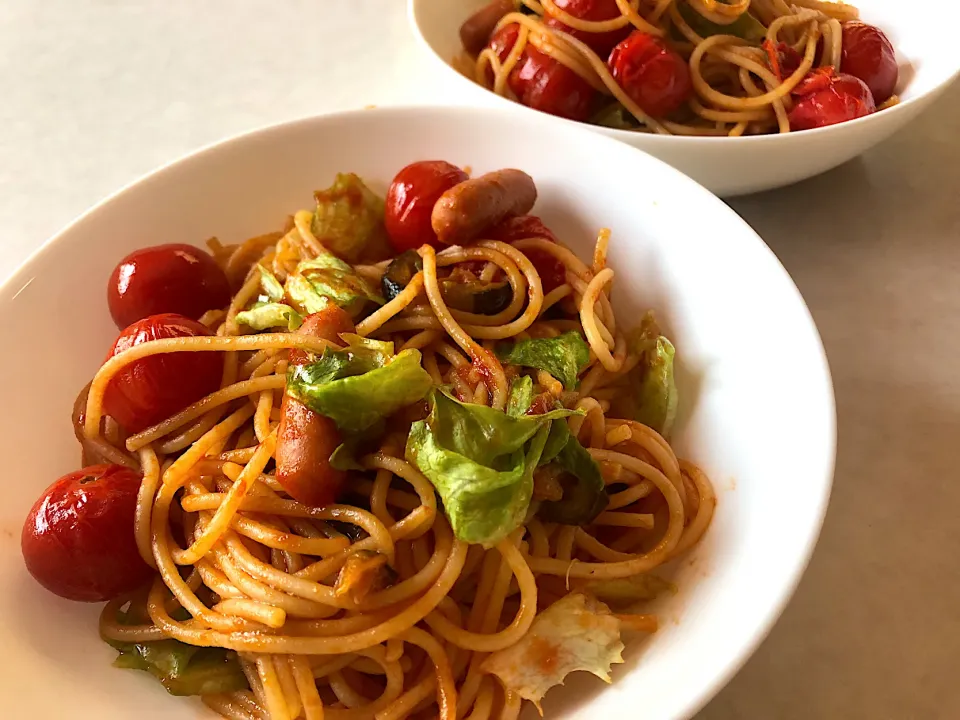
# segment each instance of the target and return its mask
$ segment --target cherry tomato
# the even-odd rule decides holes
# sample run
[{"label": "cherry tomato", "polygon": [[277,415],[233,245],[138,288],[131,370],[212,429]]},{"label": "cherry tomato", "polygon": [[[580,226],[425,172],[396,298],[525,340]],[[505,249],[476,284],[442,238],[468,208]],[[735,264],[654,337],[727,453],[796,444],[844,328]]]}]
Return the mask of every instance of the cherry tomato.
[{"label": "cherry tomato", "polygon": [[[539,217],[530,215],[507,218],[488,232],[491,239],[509,243],[528,238],[543,238],[555,243],[557,242],[555,235],[547,228]],[[535,248],[528,248],[523,251],[539,273],[544,293],[548,293],[566,282],[566,269],[563,263],[546,250]]]},{"label": "cherry tomato", "polygon": [[899,78],[899,73],[895,51],[891,42],[879,28],[860,22],[848,22],[843,24],[841,62],[840,71],[854,76],[862,80],[870,89],[875,102],[881,104],[890,98],[893,94]]},{"label": "cherry tomato", "polygon": [[[602,58],[607,56],[612,48],[628,36],[632,30],[632,25],[628,24],[624,27],[617,30],[597,33],[584,31],[571,28],[555,17],[549,16],[544,21],[545,25],[561,30],[571,35],[581,41],[596,52]],[[617,5],[616,0],[555,0],[555,5],[561,10],[576,18],[588,21],[599,22],[619,18],[622,14]]]},{"label": "cherry tomato", "polygon": [[667,45],[663,40],[648,33],[636,30],[628,38],[617,45],[610,54],[608,65],[612,75],[624,91],[645,113],[655,118],[665,117],[680,108],[692,94],[692,83],[688,66],[681,56]]},{"label": "cherry tomato", "polygon": [[[803,130],[823,127],[859,118],[874,112],[876,108],[874,99],[867,85],[860,79],[848,74],[831,75],[826,72],[814,72],[802,81],[794,91],[796,102],[789,114],[790,127],[794,130]],[[833,71],[825,68],[820,70]]]},{"label": "cherry tomato", "polygon": [[[223,358],[220,352],[201,351],[160,354],[142,358],[124,367],[108,384],[103,401],[104,410],[116,420],[127,432],[134,433],[158,423],[194,402],[219,389],[223,368]],[[113,345],[107,359],[141,343],[166,338],[208,336],[212,334],[206,327],[185,317],[174,314],[161,314],[142,319],[123,330]]]},{"label": "cherry tomato", "polygon": [[[573,71],[532,46],[527,46],[509,76],[508,85],[521,104],[546,113],[574,120],[586,120],[589,116],[593,101],[597,94],[593,87]],[[517,40],[519,30],[517,24],[508,24],[493,34],[489,44],[501,61],[505,61]]]},{"label": "cherry tomato", "polygon": [[153,571],[142,559],[137,549],[134,532],[136,500],[142,477],[136,471],[117,465],[95,465],[63,476],[47,488],[28,514],[21,534],[21,550],[28,571],[47,590],[65,599],[88,602],[107,601],[139,588],[151,578]]},{"label": "cherry tomato", "polygon": [[389,187],[386,198],[385,223],[392,247],[398,253],[428,244],[439,247],[439,242],[431,224],[431,217],[434,205],[443,193],[467,179],[468,175],[461,169],[445,161],[419,161],[404,167],[396,176]]},{"label": "cherry tomato", "polygon": [[112,272],[107,289],[109,310],[116,325],[121,329],[143,318],[160,313],[176,313],[195,320],[208,310],[226,307],[231,297],[229,283],[224,273],[211,256],[202,250],[186,244],[167,244],[140,249],[125,257]]}]

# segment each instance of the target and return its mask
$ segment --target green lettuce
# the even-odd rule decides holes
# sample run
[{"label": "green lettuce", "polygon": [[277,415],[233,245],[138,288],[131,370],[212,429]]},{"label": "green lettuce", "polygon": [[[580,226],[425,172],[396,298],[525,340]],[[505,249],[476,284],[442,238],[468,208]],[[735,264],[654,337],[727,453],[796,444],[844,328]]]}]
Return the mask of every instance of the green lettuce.
[{"label": "green lettuce", "polygon": [[298,312],[288,305],[274,302],[258,302],[248,309],[237,314],[236,319],[237,323],[248,326],[255,330],[260,331],[276,327],[285,327],[291,332],[297,330],[303,322],[303,318]]},{"label": "green lettuce", "polygon": [[731,23],[726,25],[722,25],[709,20],[685,3],[678,3],[676,7],[683,18],[691,28],[700,36],[705,38],[715,35],[732,35],[751,42],[760,42],[766,38],[767,30],[763,24],[748,12],[744,12]]},{"label": "green lettuce", "polygon": [[365,431],[401,408],[423,399],[433,385],[431,377],[421,366],[421,353],[415,349],[407,349],[394,356],[392,343],[386,343],[350,336],[351,344],[344,350],[326,350],[318,361],[305,365],[292,366],[288,371],[286,392],[316,412],[332,419],[341,430],[352,433]]},{"label": "green lettuce", "polygon": [[545,501],[539,506],[538,514],[543,520],[568,525],[583,526],[589,524],[607,507],[609,500],[598,464],[570,431],[566,421],[558,420],[553,423],[540,460],[540,466],[554,463],[564,471],[560,478],[564,496],[558,501]]},{"label": "green lettuce", "polygon": [[221,648],[206,648],[188,645],[173,639],[166,639],[161,641],[141,643],[108,642],[120,652],[114,663],[114,667],[146,671],[158,679],[170,694],[180,696],[216,694],[233,692],[249,688],[248,683],[237,660],[236,654]]},{"label": "green lettuce", "polygon": [[531,501],[533,485],[533,472],[538,465],[553,421],[577,412],[558,408],[542,415],[516,417],[488,407],[460,402],[445,392],[434,390],[429,399],[430,413],[426,420],[415,422],[411,428],[406,447],[406,458],[419,468],[438,490],[455,534],[462,541],[492,546],[524,522]]},{"label": "green lettuce", "polygon": [[262,264],[258,264],[258,268],[261,274],[261,287],[267,300],[278,303],[284,299],[284,290],[283,286],[275,276]]},{"label": "green lettuce", "polygon": [[501,361],[506,363],[545,370],[562,383],[567,390],[573,390],[578,384],[578,375],[589,364],[590,354],[589,347],[577,331],[569,331],[554,338],[538,338],[518,341],[513,343],[504,343],[498,346],[497,354]]},{"label": "green lettuce", "polygon": [[634,377],[639,373],[639,378],[635,385],[635,397],[636,409],[633,415],[637,421],[650,427],[665,437],[669,436],[676,417],[678,402],[678,395],[674,375],[675,348],[669,340],[661,334],[659,327],[652,313],[648,312],[641,322],[635,348],[642,356]]},{"label": "green lettuce", "polygon": [[315,192],[316,208],[310,229],[315,236],[327,249],[349,262],[355,262],[375,249],[386,245],[386,232],[384,224],[385,202],[369,189],[358,176],[352,173],[337,174],[332,186],[325,190]]},{"label": "green lettuce", "polygon": [[509,416],[516,417],[523,416],[531,406],[533,401],[533,380],[528,376],[523,376],[517,378],[513,381],[508,399],[506,411]]},{"label": "green lettuce", "polygon": [[285,294],[294,308],[304,316],[323,310],[331,302],[347,311],[355,320],[372,304],[383,304],[384,300],[370,283],[354,271],[350,265],[331,254],[325,253],[313,259],[302,261],[287,279],[285,287]]}]

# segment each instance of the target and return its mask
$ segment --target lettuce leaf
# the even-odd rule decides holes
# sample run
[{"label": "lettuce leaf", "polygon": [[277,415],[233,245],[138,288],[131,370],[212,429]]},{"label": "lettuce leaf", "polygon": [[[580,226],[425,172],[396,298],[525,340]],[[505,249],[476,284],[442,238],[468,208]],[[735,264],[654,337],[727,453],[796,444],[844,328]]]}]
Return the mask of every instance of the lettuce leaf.
[{"label": "lettuce leaf", "polygon": [[236,317],[237,323],[245,325],[255,330],[260,331],[276,327],[283,327],[292,332],[298,329],[303,322],[303,318],[298,312],[288,305],[275,302],[256,303],[249,309],[238,313]]},{"label": "lettuce leaf", "polygon": [[382,305],[384,301],[372,284],[355,272],[350,265],[331,254],[325,253],[313,259],[302,261],[287,279],[285,287],[285,294],[294,308],[303,315],[308,315],[322,310],[331,302],[347,311],[355,320],[372,304]]},{"label": "lettuce leaf", "polygon": [[676,593],[677,589],[675,585],[655,575],[649,574],[641,574],[624,578],[588,582],[583,589],[587,592],[608,604],[617,607],[629,607],[643,601],[649,601],[654,599],[664,592]]},{"label": "lettuce leaf", "polygon": [[531,406],[533,401],[533,380],[528,376],[523,376],[517,378],[513,381],[508,399],[506,411],[509,416],[516,417],[523,416]]},{"label": "lettuce leaf", "polygon": [[180,696],[213,694],[234,692],[250,687],[234,653],[220,648],[206,648],[193,646],[171,639],[153,642],[138,643],[109,642],[120,652],[113,665],[118,668],[133,669],[149,672],[160,681],[170,694]]},{"label": "lettuce leaf", "polygon": [[[610,503],[598,463],[570,432],[565,422],[556,420],[550,436],[554,436],[554,428],[561,426],[566,429],[566,441],[560,446],[560,438],[565,434],[559,429],[553,439],[554,445],[550,450],[559,445],[554,460],[566,473],[559,478],[563,489],[562,499],[555,501],[544,501],[538,511],[538,516],[547,521],[568,525],[583,526],[592,522]],[[549,455],[546,449],[543,456]]]},{"label": "lettuce leaf", "polygon": [[261,274],[261,287],[267,299],[273,302],[281,302],[284,297],[284,290],[283,286],[275,276],[262,264],[258,264],[258,268]]},{"label": "lettuce leaf", "polygon": [[675,421],[678,404],[678,395],[674,375],[675,348],[669,340],[662,334],[653,314],[648,311],[642,320],[634,341],[636,350],[642,356],[637,368],[632,375],[636,379],[634,395],[635,404],[634,419],[650,427],[667,438]]},{"label": "lettuce leaf", "polygon": [[324,246],[338,256],[349,262],[356,262],[376,246],[386,246],[386,232],[384,224],[385,202],[369,189],[358,176],[352,173],[337,174],[332,186],[325,190],[315,192],[316,208],[311,224],[311,231]]},{"label": "lettuce leaf", "polygon": [[585,594],[574,592],[556,602],[537,616],[528,632],[514,645],[493,653],[483,661],[480,670],[497,675],[506,690],[511,691],[532,702],[540,709],[540,703],[544,695],[551,687],[562,684],[569,673],[580,670],[590,672],[609,684],[611,664],[624,662],[621,654],[624,646],[620,639],[620,622],[604,604]]},{"label": "lettuce leaf", "polygon": [[501,361],[511,364],[545,370],[562,383],[567,390],[573,390],[578,384],[578,374],[589,364],[590,354],[589,347],[577,331],[569,331],[554,338],[538,338],[523,340],[512,343],[504,343],[498,346],[497,354]]},{"label": "lettuce leaf", "polygon": [[550,431],[551,421],[576,413],[562,408],[542,415],[515,417],[488,407],[460,402],[445,392],[435,390],[430,397],[430,413],[427,419],[413,424],[407,441],[406,458],[418,467],[437,489],[456,536],[463,541],[492,546],[522,524],[530,504],[533,486],[533,472],[538,465]]},{"label": "lettuce leaf", "polygon": [[344,350],[326,350],[318,361],[310,364],[293,366],[288,370],[286,392],[316,412],[333,419],[339,429],[351,433],[362,432],[402,408],[423,399],[433,385],[431,377],[421,366],[421,353],[415,349],[407,349],[394,356],[392,352],[393,344],[367,340],[354,336],[347,336],[352,343]]}]

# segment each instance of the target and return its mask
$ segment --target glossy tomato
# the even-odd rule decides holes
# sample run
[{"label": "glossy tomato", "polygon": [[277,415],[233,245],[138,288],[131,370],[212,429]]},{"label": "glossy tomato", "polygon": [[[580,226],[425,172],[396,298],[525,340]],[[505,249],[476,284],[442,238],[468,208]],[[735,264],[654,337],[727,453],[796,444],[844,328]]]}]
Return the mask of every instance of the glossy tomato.
[{"label": "glossy tomato", "polygon": [[[557,242],[555,235],[545,225],[538,216],[524,215],[506,219],[490,230],[487,235],[492,239],[508,243],[530,238],[543,238],[553,243]],[[549,252],[538,248],[527,248],[523,252],[534,266],[540,276],[544,293],[548,293],[566,282],[566,269],[563,263]]]},{"label": "glossy tomato", "polygon": [[[603,32],[592,32],[571,28],[555,17],[547,16],[544,21],[545,25],[564,31],[581,41],[600,55],[602,59],[606,57],[612,48],[631,33],[633,26],[628,23],[625,27],[615,30]],[[615,0],[555,0],[554,4],[561,10],[578,19],[587,21],[598,22],[620,18],[622,14]]]},{"label": "glossy tomato", "polygon": [[867,85],[860,79],[848,74],[832,75],[829,68],[823,68],[821,72],[812,73],[800,83],[794,91],[796,102],[789,114],[790,127],[794,130],[814,129],[852,120],[871,114],[876,110],[875,102]]},{"label": "glossy tomato", "polygon": [[848,22],[843,24],[841,62],[840,71],[857,77],[869,87],[875,103],[880,104],[889,99],[893,94],[899,78],[899,72],[893,45],[883,32],[875,26],[860,22]]},{"label": "glossy tomato", "polygon": [[[592,86],[573,71],[535,48],[528,45],[522,52],[519,60],[512,70],[508,79],[508,86],[520,103],[528,107],[554,115],[580,121],[587,119],[597,93]],[[506,60],[517,40],[519,30],[517,24],[508,24],[493,34],[489,44],[502,62]]]},{"label": "glossy tomato", "polygon": [[137,589],[149,581],[154,571],[143,561],[137,549],[134,532],[136,500],[142,477],[136,471],[117,465],[95,465],[64,476],[51,485],[34,505],[24,524],[21,537],[21,550],[28,571],[46,589],[65,599],[88,602],[106,601]]},{"label": "glossy tomato", "polygon": [[[159,354],[146,357],[125,366],[108,384],[103,401],[104,411],[111,416],[129,433],[136,433],[165,419],[205,396],[219,389],[223,370],[222,352],[201,351]],[[212,334],[206,327],[185,317],[174,314],[162,314],[148,317],[129,326],[121,332],[108,355],[108,359],[136,345],[157,339],[208,336]]]},{"label": "glossy tomato", "polygon": [[623,90],[645,113],[654,118],[662,118],[676,111],[688,100],[692,93],[692,83],[689,68],[683,58],[659,37],[637,30],[614,48],[609,57],[608,64],[611,74]]},{"label": "glossy tomato", "polygon": [[439,247],[439,242],[430,222],[434,205],[443,193],[468,178],[467,174],[460,168],[447,162],[436,160],[415,162],[403,168],[396,176],[389,187],[386,198],[385,223],[392,248],[398,253],[428,244]]},{"label": "glossy tomato", "polygon": [[114,321],[121,329],[148,316],[163,313],[176,313],[195,320],[208,310],[222,308],[229,304],[231,293],[228,281],[224,273],[211,256],[202,250],[186,244],[167,244],[140,249],[125,257],[116,267],[110,277],[107,290],[109,310]]}]

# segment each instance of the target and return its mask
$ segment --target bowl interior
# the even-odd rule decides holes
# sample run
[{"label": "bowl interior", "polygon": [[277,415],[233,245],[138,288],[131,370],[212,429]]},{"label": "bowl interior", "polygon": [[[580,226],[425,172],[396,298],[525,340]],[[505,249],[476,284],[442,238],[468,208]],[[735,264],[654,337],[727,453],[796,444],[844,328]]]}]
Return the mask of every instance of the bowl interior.
[{"label": "bowl interior", "polygon": [[[960,60],[952,50],[951,36],[960,16],[960,10],[954,3],[944,3],[933,0],[916,0],[909,5],[909,12],[900,0],[861,0],[851,3],[859,7],[862,20],[882,28],[895,46],[901,71],[898,92],[904,102],[909,102],[936,89],[955,75],[960,67]],[[411,17],[422,38],[438,57],[448,64],[460,54],[459,27],[473,12],[487,4],[488,0],[409,0]]]},{"label": "bowl interior", "polygon": [[690,714],[727,680],[763,636],[789,596],[812,550],[828,497],[834,457],[834,406],[828,371],[816,328],[789,277],[758,237],[726,206],[668,166],[608,139],[564,125],[492,110],[393,109],[357,112],[290,123],[229,141],[176,163],[136,183],[89,212],[41,250],[0,288],[0,339],[8,350],[0,359],[9,411],[0,417],[0,432],[8,443],[7,480],[0,489],[0,640],[11,658],[2,681],[13,717],[67,717],[79,707],[103,720],[206,716],[199,704],[168,696],[149,676],[110,668],[113,652],[97,639],[97,608],[60,601],[36,587],[22,566],[18,540],[23,518],[42,488],[80,463],[69,420],[72,400],[100,364],[115,334],[106,309],[104,284],[117,259],[135,248],[163,242],[202,242],[213,234],[229,243],[281,227],[287,214],[311,205],[313,189],[328,185],[337,171],[355,171],[382,192],[397,169],[414,160],[439,157],[482,171],[508,166],[523,168],[537,180],[541,198],[536,210],[581,257],[590,253],[597,228],[612,229],[610,264],[618,273],[613,297],[622,323],[655,307],[676,343],[680,365],[681,419],[674,439],[679,452],[701,464],[713,479],[720,498],[716,518],[703,543],[674,569],[681,592],[663,602],[664,628],[647,641],[633,643],[612,687],[579,678],[551,694],[545,707],[551,717],[586,717],[600,710],[622,717],[642,702],[646,718],[675,718]]}]

